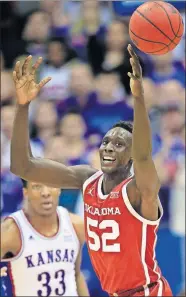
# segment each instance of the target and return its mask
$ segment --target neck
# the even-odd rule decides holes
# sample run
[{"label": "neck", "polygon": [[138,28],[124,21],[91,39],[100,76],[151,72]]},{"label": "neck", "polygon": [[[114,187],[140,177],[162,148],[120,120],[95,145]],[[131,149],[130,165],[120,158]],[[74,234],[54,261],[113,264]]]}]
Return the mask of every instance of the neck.
[{"label": "neck", "polygon": [[130,170],[124,170],[124,172],[122,167],[122,170],[117,172],[118,173],[114,172],[109,174],[104,173],[103,184],[103,188],[104,194],[109,194],[112,190],[115,187],[130,176]]},{"label": "neck", "polygon": [[24,210],[24,213],[28,220],[35,230],[45,236],[52,236],[57,233],[58,227],[58,217],[56,212],[52,213],[51,215],[43,216],[37,214],[31,210],[30,209],[28,210]]}]

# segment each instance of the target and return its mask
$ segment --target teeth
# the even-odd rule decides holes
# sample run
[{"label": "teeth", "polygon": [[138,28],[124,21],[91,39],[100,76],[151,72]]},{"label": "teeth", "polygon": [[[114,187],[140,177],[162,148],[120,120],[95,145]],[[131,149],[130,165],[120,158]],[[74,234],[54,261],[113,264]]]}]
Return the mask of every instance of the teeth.
[{"label": "teeth", "polygon": [[104,157],[103,160],[106,161],[115,161],[115,159],[111,157]]}]

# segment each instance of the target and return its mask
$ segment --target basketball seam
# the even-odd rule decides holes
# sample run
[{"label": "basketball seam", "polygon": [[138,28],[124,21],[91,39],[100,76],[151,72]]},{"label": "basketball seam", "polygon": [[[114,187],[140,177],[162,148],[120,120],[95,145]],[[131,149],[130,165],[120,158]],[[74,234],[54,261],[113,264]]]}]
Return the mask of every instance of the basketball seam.
[{"label": "basketball seam", "polygon": [[154,24],[142,13],[140,11],[136,10],[136,12],[140,15],[148,22],[152,25],[160,32],[172,42],[176,45],[177,45],[177,44],[173,42],[174,38],[173,40],[168,36],[159,28]]},{"label": "basketball seam", "polygon": [[142,37],[139,36],[130,29],[130,30],[132,33],[133,34],[140,39],[141,39],[148,42],[156,43],[166,45],[164,46],[168,47],[168,45],[162,42],[155,41],[146,39]]},{"label": "basketball seam", "polygon": [[[179,29],[177,33],[180,31],[180,28],[183,20],[182,19],[181,15],[179,13],[179,21],[180,19],[179,25]],[[178,35],[178,38],[181,38],[183,34],[182,35]]]},{"label": "basketball seam", "polygon": [[[171,41],[168,45],[164,44],[165,43],[155,41],[147,40],[141,37],[136,34],[130,29],[131,33],[137,37],[138,38],[145,41],[150,42],[157,43],[165,45],[165,47],[163,47],[163,48],[156,51],[150,52],[146,52],[144,53],[151,54],[156,53],[161,51],[165,49],[167,46],[168,48],[168,50],[171,44],[171,43],[175,43]],[[173,41],[178,37],[175,36],[173,40]]]},{"label": "basketball seam", "polygon": [[180,16],[178,13],[179,19],[179,24],[177,33],[176,34],[173,28],[171,20],[165,8],[155,1],[154,3],[155,3],[160,7],[163,9],[166,14],[169,21],[169,22],[171,29],[175,36],[179,38],[183,36],[181,35],[182,36],[178,35],[177,35],[180,29]]}]

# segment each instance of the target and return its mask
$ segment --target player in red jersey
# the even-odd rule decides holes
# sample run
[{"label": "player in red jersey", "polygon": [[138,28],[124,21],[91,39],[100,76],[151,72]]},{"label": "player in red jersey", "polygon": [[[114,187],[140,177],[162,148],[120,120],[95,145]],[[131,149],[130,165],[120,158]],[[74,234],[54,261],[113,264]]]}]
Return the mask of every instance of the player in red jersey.
[{"label": "player in red jersey", "polygon": [[[110,295],[119,296],[172,296],[171,290],[167,282],[163,277],[155,257],[155,248],[157,237],[157,230],[163,211],[158,196],[160,184],[151,154],[151,133],[148,115],[145,105],[141,68],[138,58],[130,44],[128,50],[131,56],[130,60],[133,72],[129,74],[131,91],[134,98],[134,126],[124,122],[116,124],[104,137],[100,148],[101,172],[84,165],[68,167],[62,164],[50,160],[33,158],[29,144],[28,128],[28,112],[29,102],[34,99],[44,84],[48,82],[51,78],[46,78],[38,84],[35,81],[35,73],[41,62],[41,57],[29,71],[30,55],[25,61],[21,70],[17,61],[13,74],[16,88],[18,106],[15,118],[11,146],[11,171],[27,180],[33,181],[65,189],[84,189],[86,238],[92,263],[103,287]],[[131,165],[133,165],[135,175],[131,175]]]}]

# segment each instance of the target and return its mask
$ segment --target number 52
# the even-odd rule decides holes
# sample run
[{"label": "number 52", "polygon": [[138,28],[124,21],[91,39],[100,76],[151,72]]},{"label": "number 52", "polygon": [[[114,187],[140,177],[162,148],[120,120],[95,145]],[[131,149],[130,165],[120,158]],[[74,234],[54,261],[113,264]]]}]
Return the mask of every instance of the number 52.
[{"label": "number 52", "polygon": [[[96,220],[87,217],[87,229],[88,237],[94,240],[94,243],[91,243],[89,239],[88,242],[90,250],[99,251],[101,247],[101,242],[102,244],[102,251],[105,252],[120,252],[120,245],[119,243],[107,244],[107,240],[115,240],[119,237],[120,233],[119,228],[119,224],[114,220],[104,220],[100,223]],[[90,229],[90,227],[97,227],[102,230],[108,228],[109,226],[112,230],[112,232],[108,233],[106,233],[106,232],[101,235],[101,239],[98,235],[98,234]]]}]

